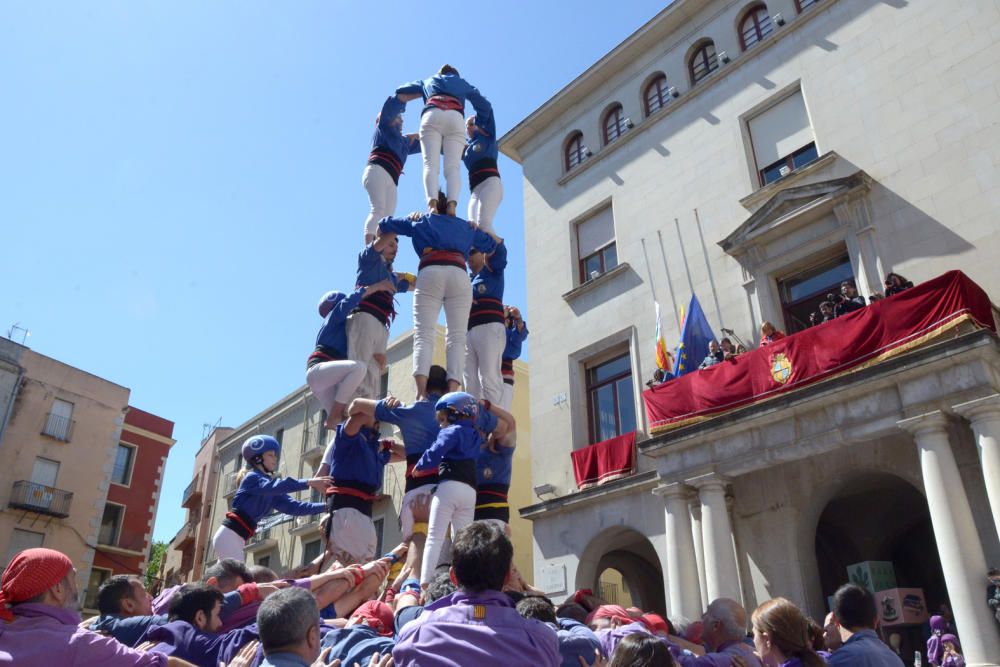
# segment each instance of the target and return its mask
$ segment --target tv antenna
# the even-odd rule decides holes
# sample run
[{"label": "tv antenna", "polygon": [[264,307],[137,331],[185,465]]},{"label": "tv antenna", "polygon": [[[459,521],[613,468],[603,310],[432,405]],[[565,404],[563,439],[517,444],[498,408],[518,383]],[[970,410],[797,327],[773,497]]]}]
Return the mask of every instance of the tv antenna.
[{"label": "tv antenna", "polygon": [[17,332],[21,332],[21,345],[25,345],[25,339],[31,335],[29,330],[25,327],[20,326],[18,321],[11,325],[7,331],[7,338],[14,341],[14,336],[17,335]]}]

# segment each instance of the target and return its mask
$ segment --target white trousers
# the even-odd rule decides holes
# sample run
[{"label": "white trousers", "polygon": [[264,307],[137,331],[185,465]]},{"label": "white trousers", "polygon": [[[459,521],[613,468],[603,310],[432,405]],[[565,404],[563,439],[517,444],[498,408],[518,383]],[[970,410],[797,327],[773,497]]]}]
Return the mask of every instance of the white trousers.
[{"label": "white trousers", "polygon": [[477,185],[472,191],[468,207],[468,220],[476,222],[480,229],[486,232],[494,233],[493,221],[497,210],[503,198],[503,188],[501,179],[497,176],[491,176]]},{"label": "white trousers", "polygon": [[[349,403],[356,389],[363,379],[367,369],[366,365],[350,360],[322,362],[311,367],[306,372],[306,382],[323,408],[329,415],[335,403]],[[335,416],[339,421],[340,415]]]},{"label": "white trousers", "polygon": [[382,368],[373,358],[373,354],[386,354],[388,338],[388,329],[374,316],[366,312],[358,312],[350,315],[347,320],[346,327],[348,339],[348,356],[351,360],[365,365],[366,371],[365,375],[355,391],[353,396],[374,399],[378,397],[381,384]]},{"label": "white trousers", "polygon": [[506,344],[506,333],[504,324],[497,321],[473,326],[467,333],[467,340],[464,379],[465,391],[479,399],[484,399],[501,406],[504,386],[501,374],[502,355]]},{"label": "white trousers", "polygon": [[377,545],[377,536],[372,519],[356,509],[348,507],[338,509],[332,512],[329,521],[329,539],[328,546],[338,560],[345,565],[356,563],[367,563],[375,558]]},{"label": "white trousers", "polygon": [[412,510],[412,505],[415,500],[421,497],[430,495],[435,489],[435,485],[425,485],[412,490],[405,493],[402,499],[399,518],[402,539],[407,540],[411,538],[413,533],[414,521]]},{"label": "white trousers", "polygon": [[500,404],[502,409],[510,413],[514,394],[514,386],[503,382],[502,397]]},{"label": "white trousers", "polygon": [[462,112],[455,110],[444,110],[432,107],[422,115],[419,130],[423,163],[423,176],[426,199],[436,199],[440,190],[439,169],[439,162],[442,151],[444,162],[445,192],[449,200],[457,201],[461,188],[461,161],[466,142],[466,125]]},{"label": "white trousers", "polygon": [[427,375],[433,362],[437,319],[443,304],[446,320],[446,363],[448,380],[463,381],[468,319],[472,301],[472,293],[468,276],[464,270],[454,266],[432,265],[421,269],[418,274],[413,300],[414,338],[414,375]]},{"label": "white trousers", "polygon": [[220,526],[213,537],[213,549],[217,560],[221,560],[225,558],[232,558],[240,562],[244,562],[244,548],[246,543],[244,539],[233,530],[225,526]]},{"label": "white trousers", "polygon": [[476,497],[476,490],[467,484],[452,480],[447,480],[438,484],[431,503],[428,531],[422,563],[420,579],[421,584],[429,583],[433,577],[435,568],[442,550],[449,524],[451,528],[452,540],[459,530],[473,522]]},{"label": "white trousers", "polygon": [[378,165],[368,165],[363,172],[362,179],[362,184],[368,195],[370,203],[370,210],[365,222],[365,235],[375,235],[378,222],[383,218],[394,214],[397,201],[397,186],[388,172],[382,167]]}]

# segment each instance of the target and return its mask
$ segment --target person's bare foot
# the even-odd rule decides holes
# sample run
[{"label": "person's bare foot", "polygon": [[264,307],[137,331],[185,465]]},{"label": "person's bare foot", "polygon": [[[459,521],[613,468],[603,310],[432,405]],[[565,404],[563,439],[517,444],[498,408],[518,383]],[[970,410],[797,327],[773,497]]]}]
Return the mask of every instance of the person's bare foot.
[{"label": "person's bare foot", "polygon": [[437,213],[437,198],[428,199],[428,205],[427,203],[429,213]]},{"label": "person's bare foot", "polygon": [[449,200],[447,204],[447,215],[451,216],[455,216],[457,212],[457,201]]}]

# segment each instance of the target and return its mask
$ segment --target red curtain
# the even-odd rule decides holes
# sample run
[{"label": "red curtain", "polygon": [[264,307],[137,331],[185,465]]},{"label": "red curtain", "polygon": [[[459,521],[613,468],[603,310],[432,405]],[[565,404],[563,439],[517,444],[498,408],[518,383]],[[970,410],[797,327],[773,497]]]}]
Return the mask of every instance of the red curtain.
[{"label": "red curtain", "polygon": [[952,271],[839,318],[805,330],[706,369],[685,375],[643,392],[651,432],[656,433],[687,424],[817,382],[867,363],[872,363],[920,345],[965,321],[995,331],[990,300],[985,292],[960,271]]},{"label": "red curtain", "polygon": [[630,475],[635,471],[635,431],[597,443],[571,453],[577,486],[580,490]]}]

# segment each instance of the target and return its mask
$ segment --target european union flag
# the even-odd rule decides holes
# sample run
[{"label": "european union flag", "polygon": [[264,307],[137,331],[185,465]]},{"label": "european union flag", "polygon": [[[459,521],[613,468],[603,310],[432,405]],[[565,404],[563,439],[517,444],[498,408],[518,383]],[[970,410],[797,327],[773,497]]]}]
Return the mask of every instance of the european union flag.
[{"label": "european union flag", "polygon": [[689,307],[685,314],[681,329],[681,341],[678,346],[673,371],[674,375],[678,377],[689,372],[697,370],[701,362],[708,353],[709,342],[716,338],[695,295],[692,295]]}]

